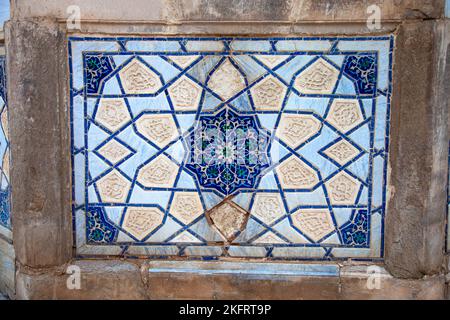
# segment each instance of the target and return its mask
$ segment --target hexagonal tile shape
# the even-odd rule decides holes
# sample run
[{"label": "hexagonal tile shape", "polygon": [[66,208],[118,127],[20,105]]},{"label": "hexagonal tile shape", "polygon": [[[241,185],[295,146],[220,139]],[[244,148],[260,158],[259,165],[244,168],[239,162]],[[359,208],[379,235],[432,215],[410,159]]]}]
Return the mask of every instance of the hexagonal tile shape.
[{"label": "hexagonal tile shape", "polygon": [[251,214],[262,221],[268,225],[272,224],[274,222],[285,214],[285,210],[283,204],[280,194],[276,193],[258,193],[255,195],[254,202],[252,208]]},{"label": "hexagonal tile shape", "polygon": [[159,147],[162,148],[178,137],[178,130],[172,115],[168,114],[144,114],[136,121],[136,125],[137,131],[149,140],[154,143]]},{"label": "hexagonal tile shape", "polygon": [[202,92],[202,88],[197,84],[186,76],[182,76],[170,86],[169,91],[173,106],[175,110],[181,110],[179,111],[188,110],[197,110],[200,102]]},{"label": "hexagonal tile shape", "polygon": [[361,185],[361,183],[356,180],[344,171],[342,171],[325,183],[329,196],[330,200],[333,205],[354,205]]},{"label": "hexagonal tile shape", "polygon": [[291,215],[292,223],[297,228],[307,236],[315,242],[317,242],[321,239],[335,230],[335,226],[334,225],[330,214],[328,210],[320,209],[300,209]]},{"label": "hexagonal tile shape", "polygon": [[99,191],[102,202],[109,203],[124,203],[128,194],[128,192],[131,186],[131,182],[124,177],[116,170],[114,170],[109,173],[97,181],[96,184]]},{"label": "hexagonal tile shape", "polygon": [[199,194],[196,192],[176,192],[171,203],[169,212],[176,218],[185,224],[189,224],[203,213],[203,207],[200,198]]},{"label": "hexagonal tile shape", "polygon": [[329,112],[326,118],[327,121],[337,129],[343,133],[347,132],[352,129],[358,125],[364,120],[360,107],[358,100],[352,99],[335,99],[332,104]]},{"label": "hexagonal tile shape", "polygon": [[307,114],[282,114],[278,127],[276,131],[276,136],[285,143],[292,148],[295,149],[300,145],[319,132],[322,127],[322,123],[318,119],[311,115]]},{"label": "hexagonal tile shape", "polygon": [[341,165],[344,165],[356,157],[360,152],[360,151],[349,142],[343,139],[323,151],[323,153]]},{"label": "hexagonal tile shape", "polygon": [[137,179],[137,181],[145,187],[152,188],[169,188],[173,187],[176,177],[178,173],[178,166],[173,162],[165,155],[161,154],[154,159],[149,163],[140,169]]},{"label": "hexagonal tile shape", "polygon": [[228,100],[246,87],[245,81],[243,77],[237,68],[233,65],[229,59],[225,59],[225,61],[214,71],[209,80],[207,85],[211,89],[221,97],[225,100]]},{"label": "hexagonal tile shape", "polygon": [[138,59],[134,59],[126,65],[119,73],[120,78],[124,89],[127,94],[153,94],[157,92],[162,86],[161,80],[157,74],[140,61]]},{"label": "hexagonal tile shape", "polygon": [[295,156],[291,156],[286,160],[281,163],[276,169],[276,171],[280,179],[280,183],[283,189],[310,189],[319,183],[319,179],[316,172],[304,162]]},{"label": "hexagonal tile shape", "polygon": [[129,232],[132,236],[141,241],[159,226],[161,225],[164,217],[164,213],[159,209],[155,207],[128,207],[126,211],[124,221],[122,226],[125,231]]},{"label": "hexagonal tile shape", "polygon": [[258,83],[250,89],[251,94],[253,99],[256,110],[281,110],[284,99],[287,91],[287,89],[279,80],[274,77],[270,75]]},{"label": "hexagonal tile shape", "polygon": [[103,98],[100,102],[95,118],[96,121],[105,127],[112,132],[114,132],[121,128],[128,122],[132,119],[130,115],[123,99],[115,99]]},{"label": "hexagonal tile shape", "polygon": [[121,144],[115,140],[113,139],[108,142],[100,148],[98,149],[98,153],[114,165],[126,157],[131,153],[131,151]]},{"label": "hexagonal tile shape", "polygon": [[244,230],[248,220],[248,213],[243,209],[233,203],[229,202],[223,202],[215,207],[206,214],[212,224],[218,231],[221,236],[228,242],[232,242],[242,230]]},{"label": "hexagonal tile shape", "polygon": [[339,76],[339,71],[324,59],[320,58],[312,64],[299,74],[294,83],[294,88],[300,92],[304,94],[332,94],[335,87]]}]

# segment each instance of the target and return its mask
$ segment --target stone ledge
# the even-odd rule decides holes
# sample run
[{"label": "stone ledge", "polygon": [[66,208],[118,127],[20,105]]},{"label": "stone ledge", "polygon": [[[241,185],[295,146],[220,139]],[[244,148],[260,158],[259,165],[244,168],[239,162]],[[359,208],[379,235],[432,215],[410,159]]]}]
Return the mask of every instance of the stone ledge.
[{"label": "stone ledge", "polygon": [[439,276],[415,280],[406,280],[393,278],[380,265],[381,276],[380,289],[371,290],[367,288],[368,278],[367,265],[352,265],[292,263],[262,263],[240,262],[147,261],[143,263],[139,261],[84,260],[71,262],[81,270],[81,290],[68,290],[66,284],[69,276],[61,269],[33,270],[20,267],[17,276],[17,299],[300,299],[445,299],[445,276]]},{"label": "stone ledge", "polygon": [[184,21],[262,21],[269,20],[273,22],[280,21],[296,22],[301,21],[332,21],[339,22],[346,21],[365,20],[369,15],[367,11],[369,5],[374,4],[380,6],[382,21],[412,19],[436,19],[444,16],[444,0],[414,0],[390,1],[376,0],[369,2],[365,1],[343,0],[339,1],[319,0],[294,1],[286,0],[234,0],[230,3],[222,0],[132,0],[125,10],[114,10],[123,7],[123,2],[119,0],[96,1],[82,0],[47,0],[43,6],[41,0],[18,0],[13,2],[12,9],[12,19],[23,19],[33,17],[54,17],[58,19],[66,19],[69,15],[66,10],[71,5],[79,6],[81,10],[82,20],[133,21],[145,21],[149,22],[162,21],[169,24]]}]

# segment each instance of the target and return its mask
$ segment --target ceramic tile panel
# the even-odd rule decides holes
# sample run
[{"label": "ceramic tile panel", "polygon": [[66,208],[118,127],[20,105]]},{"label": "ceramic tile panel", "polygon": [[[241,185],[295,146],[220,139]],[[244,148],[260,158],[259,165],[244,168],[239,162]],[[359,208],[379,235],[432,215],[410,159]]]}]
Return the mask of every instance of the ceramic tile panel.
[{"label": "ceramic tile panel", "polygon": [[10,205],[10,180],[9,176],[10,160],[8,129],[8,116],[7,99],[6,76],[6,60],[4,56],[0,56],[0,234],[11,240],[11,228]]},{"label": "ceramic tile panel", "polygon": [[389,136],[389,119],[391,92],[393,36],[353,38],[112,38],[70,37],[69,42],[69,63],[70,67],[74,235],[78,256],[123,255],[133,257],[218,259],[224,257],[299,260],[382,259]]}]

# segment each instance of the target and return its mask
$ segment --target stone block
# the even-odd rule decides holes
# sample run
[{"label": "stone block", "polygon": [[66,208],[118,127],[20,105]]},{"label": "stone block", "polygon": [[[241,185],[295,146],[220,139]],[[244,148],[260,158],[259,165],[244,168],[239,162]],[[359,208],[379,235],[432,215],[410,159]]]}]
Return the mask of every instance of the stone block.
[{"label": "stone block", "polygon": [[66,99],[68,95],[66,88],[66,58],[65,35],[59,29],[57,24],[43,20],[39,22],[21,21],[7,24],[6,30],[8,82],[9,111],[11,146],[11,156],[13,160],[10,180],[18,182],[12,185],[12,203],[14,238],[14,244],[17,258],[21,264],[31,267],[44,267],[61,265],[69,260],[72,254],[72,237],[70,163],[70,133]]},{"label": "stone block", "polygon": [[[33,270],[20,268],[17,275],[17,299],[34,300],[63,299],[78,300],[122,300],[126,299],[135,300],[145,299],[146,295],[141,277],[139,266],[132,263],[121,261],[75,261],[63,267],[43,270]],[[80,272],[80,289],[69,289],[67,283],[73,284],[71,276],[65,272],[69,266],[74,270],[73,266],[78,267]]]},{"label": "stone block", "polygon": [[394,54],[393,100],[391,110],[390,171],[390,197],[387,210],[385,240],[385,255],[387,268],[394,276],[404,278],[421,278],[425,275],[440,274],[443,262],[444,235],[447,195],[446,188],[448,155],[447,120],[449,92],[449,83],[442,82],[446,66],[448,40],[444,38],[445,31],[448,27],[445,22],[425,21],[414,23],[404,23],[399,27]]}]

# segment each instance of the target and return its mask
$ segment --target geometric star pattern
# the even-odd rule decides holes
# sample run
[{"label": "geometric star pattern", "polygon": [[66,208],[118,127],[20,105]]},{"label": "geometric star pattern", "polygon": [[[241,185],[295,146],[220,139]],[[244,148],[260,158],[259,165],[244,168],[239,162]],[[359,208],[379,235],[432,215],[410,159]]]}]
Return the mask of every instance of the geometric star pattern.
[{"label": "geometric star pattern", "polygon": [[[386,166],[388,155],[393,37],[388,36],[365,38],[188,38],[105,38],[71,37],[69,41],[73,185],[73,210],[77,253],[84,256],[119,255],[133,257],[263,258],[267,260],[335,260],[346,259],[377,260],[383,258],[383,237],[386,196]],[[4,164],[2,173],[8,172]]]},{"label": "geometric star pattern", "polygon": [[10,150],[8,126],[7,88],[6,85],[6,60],[5,56],[0,56],[0,234],[8,238],[11,238],[11,228],[10,205],[10,175],[9,171],[10,165]]}]

